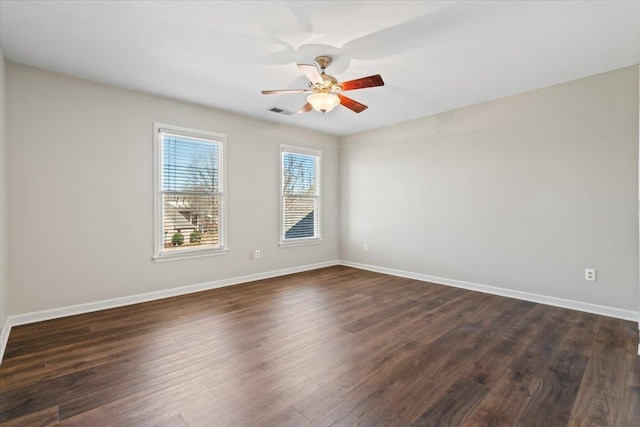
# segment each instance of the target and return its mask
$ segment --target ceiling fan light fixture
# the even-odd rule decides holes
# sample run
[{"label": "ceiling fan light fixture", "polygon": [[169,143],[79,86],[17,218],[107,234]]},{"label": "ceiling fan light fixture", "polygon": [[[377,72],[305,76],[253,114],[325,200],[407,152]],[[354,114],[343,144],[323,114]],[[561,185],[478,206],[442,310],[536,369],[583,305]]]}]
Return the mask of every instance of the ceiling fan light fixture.
[{"label": "ceiling fan light fixture", "polygon": [[314,93],[308,96],[307,100],[309,104],[311,104],[316,111],[323,113],[329,112],[335,108],[336,106],[340,104],[340,100],[337,95],[330,93],[322,92]]}]

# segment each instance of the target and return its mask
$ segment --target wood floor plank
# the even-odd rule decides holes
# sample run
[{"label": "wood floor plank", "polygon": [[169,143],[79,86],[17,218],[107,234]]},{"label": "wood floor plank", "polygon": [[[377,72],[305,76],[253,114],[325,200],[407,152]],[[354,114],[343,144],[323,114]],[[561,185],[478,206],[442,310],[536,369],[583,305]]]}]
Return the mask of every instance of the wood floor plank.
[{"label": "wood floor plank", "polygon": [[165,420],[163,420],[153,425],[153,427],[188,427],[188,426],[180,414],[177,414]]},{"label": "wood floor plank", "polygon": [[96,377],[96,372],[94,367],[80,371],[39,383],[8,390],[1,389],[0,394],[0,422],[4,422],[19,417],[25,416],[31,413],[43,410],[57,404],[58,405],[66,400],[80,395],[83,391],[84,385]]},{"label": "wood floor plank", "polygon": [[626,321],[626,322],[613,318],[603,317],[601,320],[601,324],[596,338],[596,342],[609,346],[613,346],[618,347],[630,352],[634,352],[637,351],[638,334],[638,323]]},{"label": "wood floor plank", "polygon": [[441,338],[454,338],[461,331],[460,338],[456,338],[456,343],[449,347],[446,353],[440,352],[448,347],[440,345],[437,341],[432,343],[437,350],[435,359],[419,370],[409,380],[395,381],[388,389],[388,399],[396,412],[402,414],[403,418],[413,421],[423,414],[426,410],[436,403],[439,397],[445,393],[458,379],[462,373],[466,373],[471,369],[470,362],[471,355],[482,355],[488,351],[494,343],[493,338],[488,334],[476,323],[465,323]]},{"label": "wood floor plank", "polygon": [[367,330],[366,332],[353,336],[345,338],[346,343],[338,347],[343,349],[347,348],[347,351],[337,351],[330,348],[326,351],[318,352],[317,362],[312,365],[308,365],[305,371],[305,375],[320,385],[326,384],[346,374],[353,376],[365,375],[372,370],[378,368],[380,363],[388,357],[396,350],[402,347],[411,341],[401,335],[392,333],[380,334],[373,330]]},{"label": "wood floor plank", "polygon": [[[308,400],[293,405],[316,424],[347,425],[351,422],[361,422],[365,419],[372,423],[379,422],[378,418],[393,424],[400,422],[409,423],[409,418],[403,414],[409,408],[414,409],[417,398],[423,398],[429,395],[429,391],[423,388],[425,379],[434,374],[457,353],[450,351],[459,341],[470,347],[474,341],[480,339],[478,325],[467,325],[443,336],[430,345],[414,342],[404,345],[405,351],[395,353],[384,359],[384,363],[367,375],[354,378],[347,374],[310,395]],[[372,406],[377,409],[373,411],[366,409]],[[380,407],[379,401],[385,402]],[[407,357],[411,362],[407,364]]]},{"label": "wood floor plank", "polygon": [[88,326],[79,327],[70,329],[60,332],[48,334],[37,341],[30,338],[19,340],[12,340],[8,342],[3,358],[10,359],[23,355],[47,349],[57,348],[67,344],[85,340],[85,336],[91,332]]},{"label": "wood floor plank", "polygon": [[32,427],[53,426],[58,425],[59,420],[58,413],[58,406],[51,406],[53,407],[46,408],[39,411],[29,413],[23,416],[11,419],[10,421],[6,421],[2,423],[2,427]]},{"label": "wood floor plank", "polygon": [[491,389],[487,395],[462,425],[467,427],[484,426],[515,426],[523,407],[529,398],[538,391],[541,382],[540,378],[528,372],[524,374],[511,368],[509,368]]},{"label": "wood floor plank", "polygon": [[206,407],[214,401],[215,397],[206,386],[201,385],[198,381],[186,381],[176,385],[163,388],[146,389],[123,398],[59,421],[61,426],[96,426],[151,425],[166,421],[168,414],[180,413],[184,407],[199,406]]},{"label": "wood floor plank", "polygon": [[560,350],[554,357],[541,376],[540,388],[537,393],[528,400],[519,417],[525,423],[543,427],[564,426],[568,424],[571,413],[587,362],[589,358],[578,352],[571,352]]},{"label": "wood floor plank", "polygon": [[261,422],[259,425],[265,427],[301,427],[306,426],[311,423],[291,405],[277,413],[272,417]]},{"label": "wood floor plank", "polygon": [[575,322],[570,322],[567,333],[561,345],[561,348],[568,351],[576,351],[588,357],[591,353],[596,336],[599,330],[602,317],[588,313],[577,313]]},{"label": "wood floor plank", "polygon": [[385,308],[367,315],[347,324],[343,328],[345,331],[354,333],[367,328],[388,318],[402,313],[413,308],[419,307],[420,303],[414,300],[410,300],[398,305],[390,304],[385,304]]},{"label": "wood floor plank", "polygon": [[472,315],[468,310],[472,309],[476,304],[475,300],[458,297],[443,304],[432,310],[419,315],[407,324],[405,330],[401,333],[409,339],[415,339],[427,344],[437,339],[448,332],[454,329]]},{"label": "wood floor plank", "polygon": [[618,403],[618,399],[625,397],[625,390],[628,386],[626,369],[634,369],[626,364],[628,352],[619,347],[599,343],[594,346],[590,360],[585,370],[571,416],[571,422],[578,425],[620,425],[625,414],[623,409]]},{"label": "wood floor plank", "polygon": [[457,426],[462,424],[469,415],[489,391],[489,387],[474,381],[468,378],[462,378],[455,383],[431,406],[416,420],[416,424],[423,426],[431,426],[435,427],[445,425]]},{"label": "wood floor plank", "polygon": [[640,359],[637,355],[637,323],[341,266],[335,266],[276,278],[17,327],[10,332],[7,356],[0,366],[0,424],[5,425],[133,426],[198,426],[202,425],[283,426],[406,426],[429,425],[502,426],[606,425],[635,427],[640,416]]},{"label": "wood floor plank", "polygon": [[[14,385],[23,386],[44,381],[78,371],[82,369],[98,366],[104,363],[134,358],[142,358],[146,356],[154,358],[162,357],[163,354],[175,352],[175,344],[172,339],[167,340],[153,336],[140,336],[124,339],[117,337],[110,336],[92,340],[87,337],[87,341],[71,344],[60,348],[58,352],[49,349],[33,362],[25,361],[23,365],[29,368],[21,371],[14,367],[10,368],[7,373],[0,369],[0,381],[9,388]],[[145,348],[148,340],[154,342],[154,351],[151,355]]]},{"label": "wood floor plank", "polygon": [[[508,368],[501,377],[497,379],[486,396],[462,425],[469,426],[515,426],[520,418],[520,414],[533,396],[540,392],[545,367],[549,361],[549,357],[554,354],[565,333],[562,328],[558,328],[558,322],[566,321],[568,313],[564,310],[554,308],[548,311],[546,307],[536,305],[515,328],[511,328],[506,335],[507,340],[514,340],[520,346],[514,356],[507,359]],[[508,342],[506,351],[510,351]]]},{"label": "wood floor plank", "polygon": [[351,401],[349,404],[341,405],[323,417],[316,420],[309,425],[313,427],[330,426],[340,427],[357,426],[374,426],[397,427],[404,427],[412,425],[388,407],[379,393],[368,393],[365,398]]},{"label": "wood floor plank", "polygon": [[97,367],[98,376],[84,386],[84,394],[66,400],[58,405],[61,420],[73,417],[84,412],[125,399],[129,396],[139,394],[150,393],[173,387],[189,381],[206,387],[207,370],[197,366],[185,367],[180,365],[177,361],[162,364],[166,366],[161,375],[151,375],[137,363],[123,364],[121,360],[113,364]]},{"label": "wood floor plank", "polygon": [[535,318],[535,312],[531,316],[532,305],[518,302],[488,323],[483,322],[483,326],[494,329],[500,336],[486,353],[475,358],[471,371],[467,375],[477,383],[492,387],[508,368],[509,364],[521,350],[523,345],[528,345],[533,338],[535,331],[530,326],[531,321]]},{"label": "wood floor plank", "polygon": [[[426,351],[426,345],[416,341],[411,341],[390,351],[388,354],[376,361],[375,365],[370,365],[370,369],[366,372],[350,374],[348,373],[322,386],[302,399],[298,399],[292,406],[312,422],[322,419],[329,423],[339,421],[339,414],[350,408],[361,400],[367,399],[372,390],[378,390],[396,376],[396,372],[406,366],[407,362],[418,363],[417,358]],[[364,389],[366,393],[360,393]]]},{"label": "wood floor plank", "polygon": [[303,377],[294,377],[280,384],[273,384],[267,387],[254,389],[252,394],[247,395],[246,390],[220,396],[205,405],[193,405],[189,408],[181,410],[181,415],[189,425],[260,425],[294,403],[296,400],[309,394],[318,388],[316,384]]},{"label": "wood floor plank", "polygon": [[626,398],[623,407],[623,424],[625,425],[632,426],[640,420],[640,363],[638,363],[639,356],[632,354],[627,354],[627,366],[626,370],[627,374],[626,388],[625,393]]}]

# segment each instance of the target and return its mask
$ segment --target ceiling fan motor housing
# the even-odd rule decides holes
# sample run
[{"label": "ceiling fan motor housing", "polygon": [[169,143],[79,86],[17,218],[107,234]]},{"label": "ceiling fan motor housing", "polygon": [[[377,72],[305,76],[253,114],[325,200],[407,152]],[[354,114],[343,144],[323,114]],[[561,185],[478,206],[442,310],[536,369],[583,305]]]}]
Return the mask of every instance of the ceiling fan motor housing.
[{"label": "ceiling fan motor housing", "polygon": [[323,70],[328,67],[332,63],[333,59],[331,57],[322,55],[324,56],[319,56],[315,58],[315,64]]},{"label": "ceiling fan motor housing", "polygon": [[338,80],[333,76],[325,73],[325,69],[332,63],[333,59],[328,56],[317,56],[314,61],[315,65],[321,69],[321,76],[323,80],[321,83],[316,83],[311,85],[311,89],[312,89],[314,93],[327,93],[331,92],[333,93],[341,91],[342,87],[338,84]]}]

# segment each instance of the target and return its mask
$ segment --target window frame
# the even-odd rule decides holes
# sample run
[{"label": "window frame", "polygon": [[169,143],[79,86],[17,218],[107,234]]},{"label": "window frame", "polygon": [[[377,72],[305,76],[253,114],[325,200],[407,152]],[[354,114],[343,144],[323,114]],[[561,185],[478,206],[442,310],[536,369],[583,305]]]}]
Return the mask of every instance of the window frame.
[{"label": "window frame", "polygon": [[[160,262],[223,255],[229,252],[227,244],[227,213],[226,192],[227,178],[226,167],[227,135],[220,133],[154,122],[153,126],[154,138],[153,153],[154,157],[153,174],[154,228],[154,250],[152,259],[156,262]],[[221,218],[219,227],[221,243],[219,247],[194,248],[177,251],[164,251],[164,233],[163,220],[164,210],[162,185],[163,173],[163,163],[160,134],[163,130],[173,134],[191,138],[213,140],[221,146],[222,155],[219,160],[219,168],[223,169],[220,175],[221,181],[220,202],[222,206],[220,214]]]},{"label": "window frame", "polygon": [[[279,152],[279,208],[280,212],[279,219],[279,247],[288,247],[317,244],[325,242],[322,236],[322,151],[320,150],[301,147],[281,144]],[[317,221],[314,225],[317,230],[317,236],[292,239],[285,239],[285,209],[284,202],[285,198],[284,189],[284,153],[291,153],[316,157],[315,173],[316,185],[317,210],[314,216],[314,220]]]}]

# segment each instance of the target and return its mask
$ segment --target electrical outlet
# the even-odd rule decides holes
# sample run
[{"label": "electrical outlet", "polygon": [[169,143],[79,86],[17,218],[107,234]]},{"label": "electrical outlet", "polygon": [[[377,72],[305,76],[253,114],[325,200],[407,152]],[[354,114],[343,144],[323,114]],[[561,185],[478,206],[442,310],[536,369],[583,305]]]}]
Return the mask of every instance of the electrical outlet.
[{"label": "electrical outlet", "polygon": [[368,251],[368,245],[366,242],[363,246],[363,249],[365,252]]},{"label": "electrical outlet", "polygon": [[590,281],[596,281],[596,270],[594,269],[585,269],[585,280]]},{"label": "electrical outlet", "polygon": [[260,251],[261,250],[257,249],[255,250],[254,251],[254,259],[259,259],[260,257]]}]

